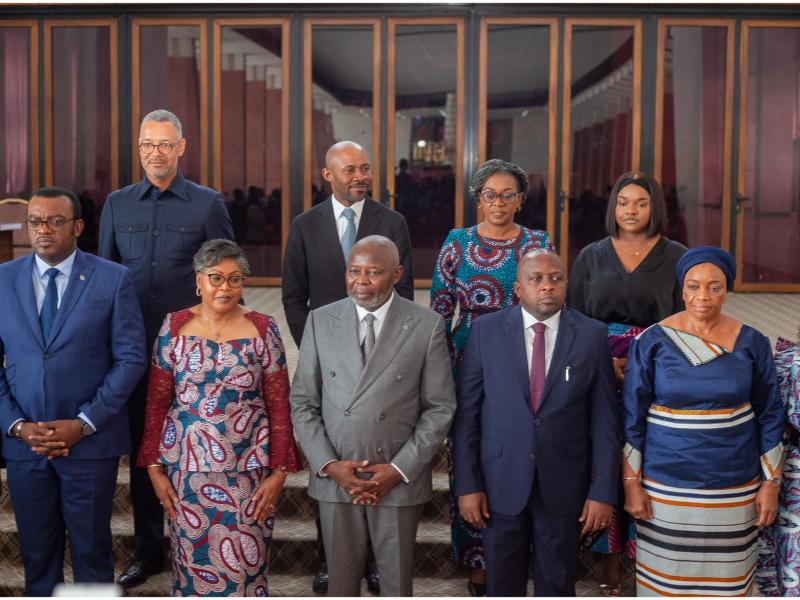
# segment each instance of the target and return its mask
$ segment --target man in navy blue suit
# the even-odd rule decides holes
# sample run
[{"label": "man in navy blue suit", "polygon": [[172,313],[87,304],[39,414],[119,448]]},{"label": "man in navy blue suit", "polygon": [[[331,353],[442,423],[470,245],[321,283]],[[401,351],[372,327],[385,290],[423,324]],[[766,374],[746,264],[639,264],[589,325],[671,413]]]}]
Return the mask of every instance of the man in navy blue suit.
[{"label": "man in navy blue suit", "polygon": [[26,595],[48,596],[63,578],[66,529],[69,537],[75,582],[113,583],[114,569],[111,528],[111,513],[119,459],[130,447],[126,402],[147,366],[143,321],[127,268],[77,250],[77,239],[84,227],[77,197],[66,189],[50,187],[35,192],[28,205],[27,226],[34,254],[0,265],[0,304],[5,312],[0,322],[0,427],[6,436],[1,449],[7,463],[8,484],[15,513],[25,571]]},{"label": "man in navy blue suit", "polygon": [[461,367],[457,409],[453,430],[455,491],[462,516],[468,522],[483,528],[489,596],[525,596],[531,555],[536,596],[574,596],[580,535],[606,527],[617,499],[621,455],[619,413],[605,325],[564,307],[567,284],[564,267],[558,255],[548,250],[535,250],[523,256],[518,265],[514,291],[521,304],[481,317],[474,324]]}]

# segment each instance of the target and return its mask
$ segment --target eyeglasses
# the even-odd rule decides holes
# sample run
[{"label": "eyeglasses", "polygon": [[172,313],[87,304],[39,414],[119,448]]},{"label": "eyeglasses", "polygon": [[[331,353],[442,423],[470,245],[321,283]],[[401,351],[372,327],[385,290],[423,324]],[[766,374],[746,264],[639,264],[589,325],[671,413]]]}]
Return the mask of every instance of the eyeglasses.
[{"label": "eyeglasses", "polygon": [[236,289],[242,287],[246,277],[239,275],[231,275],[226,278],[226,277],[220,274],[212,273],[206,273],[207,276],[211,285],[215,287],[221,287],[226,280],[230,288]]},{"label": "eyeglasses", "polygon": [[502,203],[507,205],[513,203],[522,192],[508,192],[498,193],[492,190],[481,190],[478,194],[487,204],[492,204],[499,198],[502,202]]},{"label": "eyeglasses", "polygon": [[29,229],[34,231],[39,229],[43,224],[47,224],[51,230],[61,230],[67,222],[76,220],[75,218],[51,217],[51,218],[44,220],[36,218],[28,218],[26,222]]},{"label": "eyeglasses", "polygon": [[179,144],[181,140],[176,143],[163,142],[158,144],[154,144],[150,142],[143,142],[138,145],[141,152],[148,155],[152,153],[157,148],[160,155],[167,155],[171,154],[175,147]]}]

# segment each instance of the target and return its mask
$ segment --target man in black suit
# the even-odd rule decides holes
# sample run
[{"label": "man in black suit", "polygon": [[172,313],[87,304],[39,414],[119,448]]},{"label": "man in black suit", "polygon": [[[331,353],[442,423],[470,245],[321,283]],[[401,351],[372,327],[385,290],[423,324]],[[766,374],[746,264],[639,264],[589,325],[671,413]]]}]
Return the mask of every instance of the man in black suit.
[{"label": "man in black suit", "polygon": [[[405,219],[401,214],[371,199],[368,194],[373,178],[368,156],[360,145],[351,141],[342,141],[331,146],[326,154],[322,177],[331,184],[331,197],[293,219],[289,233],[284,256],[282,288],[282,303],[295,345],[300,346],[307,317],[310,311],[347,297],[345,282],[345,267],[351,249],[356,242],[370,235],[381,235],[392,240],[397,247],[403,274],[395,289],[400,296],[413,301],[413,277],[411,259],[410,237]],[[320,568],[313,581],[313,589],[317,592],[327,591],[328,577],[318,511],[316,515]],[[376,594],[379,586],[374,556],[370,547],[366,576],[369,590]]]},{"label": "man in black suit", "polygon": [[[283,306],[293,339],[299,348],[308,312],[312,310],[347,297],[344,273],[349,249],[357,241],[371,235],[381,235],[392,240],[398,248],[404,275],[395,287],[399,295],[413,301],[413,277],[411,259],[410,237],[405,219],[402,215],[371,199],[368,194],[373,178],[368,156],[361,146],[351,141],[343,141],[333,145],[327,152],[322,177],[331,184],[332,194],[330,198],[298,216],[293,220],[288,236],[284,257],[282,291]],[[347,237],[355,230],[355,239]]]}]

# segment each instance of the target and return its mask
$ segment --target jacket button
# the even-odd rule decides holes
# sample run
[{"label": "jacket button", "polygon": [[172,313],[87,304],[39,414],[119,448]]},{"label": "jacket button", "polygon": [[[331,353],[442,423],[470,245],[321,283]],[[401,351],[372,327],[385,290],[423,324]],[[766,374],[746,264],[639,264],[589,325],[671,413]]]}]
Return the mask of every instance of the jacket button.
[{"label": "jacket button", "polygon": [[156,206],[160,206],[162,205],[162,201],[161,200],[157,200],[155,203]]},{"label": "jacket button", "polygon": [[336,376],[336,372],[334,371],[330,371],[329,374],[331,377],[335,377]]},{"label": "jacket button", "polygon": [[43,356],[44,359],[49,359],[50,355],[49,353],[44,353]]},{"label": "jacket button", "polygon": [[128,232],[132,232],[133,231],[133,227],[131,226],[128,227]]},{"label": "jacket button", "polygon": [[349,410],[345,410],[347,411],[344,411],[344,415],[349,417],[350,415],[351,417],[351,412]]},{"label": "jacket button", "polygon": [[401,381],[403,377],[401,376],[403,375],[397,375],[396,377],[396,381]]},{"label": "jacket button", "polygon": [[181,232],[185,232],[186,230],[186,228],[185,227],[181,227]]},{"label": "jacket button", "polygon": [[154,268],[156,268],[158,266],[158,262],[156,261],[152,261],[151,263],[151,267]]},{"label": "jacket button", "polygon": [[536,458],[536,454],[534,453],[530,453],[529,455],[529,459],[531,460],[535,460]]},{"label": "jacket button", "polygon": [[385,420],[385,414],[380,414],[379,416],[379,420]]},{"label": "jacket button", "polygon": [[541,420],[539,419],[535,419],[534,421],[534,425],[538,427],[539,426],[541,425]]},{"label": "jacket button", "polygon": [[154,230],[153,233],[154,236],[158,236],[159,234],[159,230]]}]

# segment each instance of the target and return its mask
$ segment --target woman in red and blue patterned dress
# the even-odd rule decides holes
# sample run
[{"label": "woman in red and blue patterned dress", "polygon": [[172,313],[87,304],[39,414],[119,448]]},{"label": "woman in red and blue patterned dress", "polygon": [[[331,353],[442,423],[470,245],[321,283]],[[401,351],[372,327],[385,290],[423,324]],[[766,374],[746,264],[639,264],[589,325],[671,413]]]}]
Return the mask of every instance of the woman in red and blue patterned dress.
[{"label": "woman in red and blue patterned dress", "polygon": [[201,304],[166,316],[154,348],[148,391],[145,429],[137,464],[147,468],[155,491],[170,518],[174,596],[267,596],[268,555],[274,521],[274,510],[288,471],[300,469],[292,432],[288,399],[289,384],[282,340],[273,319],[239,305],[242,287],[249,270],[245,256],[236,244],[225,239],[205,242],[193,259]]},{"label": "woman in red and blue patterned dress", "polygon": [[[526,197],[529,185],[527,174],[518,165],[493,158],[483,164],[473,176],[470,188],[483,212],[484,220],[475,226],[451,230],[438,256],[431,288],[431,308],[445,317],[454,377],[457,381],[463,350],[468,340],[473,321],[481,315],[515,304],[517,300],[513,292],[517,263],[526,252],[540,248],[554,249],[547,232],[527,228],[515,223],[514,219]],[[474,596],[485,595],[485,566],[481,530],[463,521],[453,494],[451,443],[448,438],[448,463],[450,474],[451,529],[454,561],[472,570],[469,582],[469,591]],[[453,322],[457,306],[459,313]]]}]

